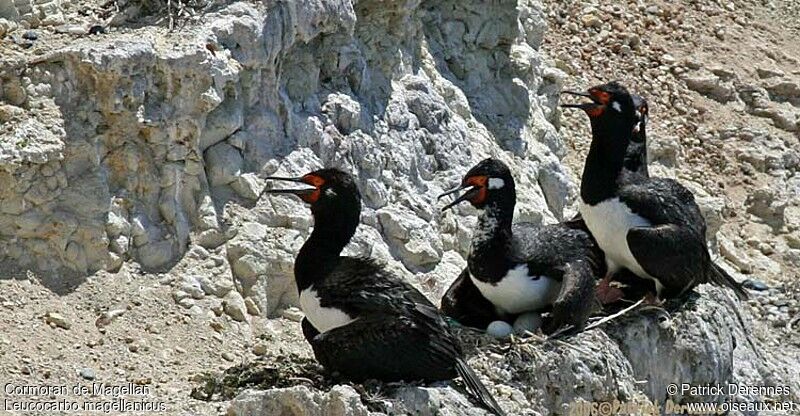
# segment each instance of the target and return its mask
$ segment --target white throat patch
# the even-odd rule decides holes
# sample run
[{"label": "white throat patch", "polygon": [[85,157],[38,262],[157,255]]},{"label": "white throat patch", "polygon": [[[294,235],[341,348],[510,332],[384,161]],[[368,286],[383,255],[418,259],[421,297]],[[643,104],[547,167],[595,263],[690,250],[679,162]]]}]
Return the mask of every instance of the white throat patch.
[{"label": "white throat patch", "polygon": [[488,189],[499,189],[504,187],[504,180],[500,178],[489,178],[488,183]]},{"label": "white throat patch", "polygon": [[618,101],[614,101],[612,104],[612,108],[618,112],[621,112],[621,106]]},{"label": "white throat patch", "polygon": [[302,310],[312,325],[321,333],[323,333],[335,328],[349,324],[355,319],[343,311],[337,308],[321,306],[320,298],[312,286],[300,292],[300,305]]}]

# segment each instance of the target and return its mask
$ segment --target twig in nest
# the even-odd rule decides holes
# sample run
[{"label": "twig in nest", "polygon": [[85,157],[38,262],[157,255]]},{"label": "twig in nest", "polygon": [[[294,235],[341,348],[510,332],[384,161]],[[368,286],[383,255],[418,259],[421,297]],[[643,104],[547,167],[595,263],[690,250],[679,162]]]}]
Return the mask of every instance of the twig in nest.
[{"label": "twig in nest", "polygon": [[314,381],[308,378],[304,377],[289,377],[288,380],[291,381],[295,381],[304,383],[314,386]]},{"label": "twig in nest", "polygon": [[532,333],[529,331],[525,331],[526,338],[517,337],[512,334],[510,338],[512,342],[510,343],[520,345],[530,343],[535,341],[540,342],[547,341],[545,340],[549,339],[537,333]]},{"label": "twig in nest", "polygon": [[585,331],[591,330],[617,318],[629,312],[637,307],[643,303],[645,299],[643,298],[637,302],[630,306],[614,314],[604,317],[601,319],[586,326]]}]

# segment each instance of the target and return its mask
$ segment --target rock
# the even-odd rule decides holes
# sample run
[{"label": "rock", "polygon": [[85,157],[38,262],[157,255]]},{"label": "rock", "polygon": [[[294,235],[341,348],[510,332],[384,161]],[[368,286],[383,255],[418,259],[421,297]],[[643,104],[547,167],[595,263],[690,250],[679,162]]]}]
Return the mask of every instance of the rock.
[{"label": "rock", "polygon": [[725,237],[718,238],[719,244],[719,248],[720,254],[736,266],[743,273],[748,274],[753,272],[753,264],[751,258],[736,247],[734,243]]},{"label": "rock", "polygon": [[252,173],[245,173],[236,177],[236,179],[231,183],[231,187],[241,196],[248,199],[257,199],[261,191],[263,186],[256,175]]},{"label": "rock", "polygon": [[360,103],[349,96],[341,93],[336,93],[326,96],[326,102],[322,105],[322,110],[331,120],[338,130],[344,134],[348,134],[367,126],[368,120],[362,114]]},{"label": "rock", "polygon": [[765,291],[769,289],[769,286],[759,279],[750,278],[742,281],[742,286],[748,289],[759,291]]},{"label": "rock", "polygon": [[[231,266],[233,278],[242,295],[252,299],[263,315],[271,316],[281,308],[293,304],[297,304],[298,296],[294,280],[294,257],[303,241],[298,231],[287,229],[269,228],[255,222],[246,222],[241,228],[237,236],[226,244],[228,260]],[[291,221],[292,217],[285,220]]]},{"label": "rock", "polygon": [[183,276],[180,285],[180,290],[195,299],[201,299],[205,296],[205,292],[202,287],[201,283],[195,278],[191,276]]},{"label": "rock", "polygon": [[[547,16],[540,3],[476,3],[451,5],[391,4],[385,12],[373,13],[368,6],[359,18],[352,4],[336,0],[315,0],[258,8],[241,1],[223,5],[205,19],[187,25],[188,36],[167,44],[113,29],[101,36],[97,21],[65,22],[62,7],[26,14],[22,25],[43,35],[37,24],[55,24],[61,32],[76,24],[93,34],[84,42],[59,43],[51,53],[59,59],[38,70],[2,79],[2,100],[9,108],[0,111],[0,170],[10,173],[0,179],[0,221],[28,222],[10,227],[2,260],[25,268],[64,269],[85,276],[101,269],[118,270],[127,261],[138,263],[145,271],[162,271],[178,265],[186,251],[197,245],[211,249],[225,245],[235,284],[267,316],[298,301],[291,270],[294,255],[311,226],[310,215],[297,201],[264,197],[248,210],[230,209],[231,194],[254,201],[264,185],[257,175],[280,171],[298,175],[328,165],[354,172],[364,196],[365,214],[357,249],[381,255],[384,261],[395,257],[411,272],[430,272],[444,255],[436,197],[443,178],[464,174],[463,168],[490,155],[504,155],[512,168],[530,177],[530,196],[557,215],[575,194],[569,172],[560,161],[567,151],[555,128],[557,96],[565,75],[548,67],[540,52]],[[107,25],[114,28],[137,18],[142,6],[129,4]],[[248,231],[262,220],[271,231],[257,240]],[[526,202],[525,218],[551,218]],[[16,50],[24,62],[42,59],[32,50]],[[204,293],[222,297],[228,289],[205,286]],[[591,9],[589,26],[599,26],[601,12]],[[7,34],[17,24],[14,16],[1,25]],[[365,210],[386,210],[376,222]],[[278,16],[292,16],[285,25],[274,23]],[[208,47],[199,47],[195,39],[207,39]],[[546,160],[546,173],[535,171]],[[374,47],[377,39],[392,44]],[[389,19],[396,12],[408,19]]]},{"label": "rock", "polygon": [[651,138],[648,137],[647,145],[648,149],[648,164],[657,163],[669,168],[678,168],[680,159],[683,155],[683,148],[678,138],[674,136],[662,135]]},{"label": "rock", "polygon": [[196,306],[196,302],[193,298],[189,297],[186,297],[181,299],[177,302],[179,306],[183,307],[185,309],[191,309]]},{"label": "rock", "polygon": [[79,375],[84,379],[89,380],[94,380],[96,376],[96,375],[95,371],[91,368],[86,367],[88,368],[83,368],[79,371]]},{"label": "rock", "polygon": [[387,408],[389,414],[402,414],[426,416],[448,415],[490,415],[490,413],[480,408],[476,408],[469,399],[452,387],[441,388],[421,387],[403,387],[393,393],[391,407]]},{"label": "rock", "polygon": [[253,346],[252,351],[254,355],[258,356],[262,356],[266,354],[268,350],[268,348],[266,344],[261,343],[257,343],[257,344]]},{"label": "rock", "polygon": [[302,311],[298,308],[294,307],[290,307],[283,310],[282,315],[284,318],[295,322],[301,322],[305,316]]},{"label": "rock", "polygon": [[367,416],[372,414],[361,401],[358,393],[350,386],[335,386],[327,393],[312,390],[304,386],[296,386],[291,388],[273,389],[264,391],[246,390],[233,400],[227,412],[227,416],[247,416],[279,414],[289,416]]},{"label": "rock", "polygon": [[114,309],[103,313],[96,319],[95,324],[98,328],[105,327],[111,323],[117,318],[123,315],[126,311],[126,309]]},{"label": "rock", "polygon": [[197,280],[204,293],[207,295],[211,295],[222,298],[229,292],[234,289],[233,281],[231,276],[227,274],[213,274],[211,275],[204,275],[198,276]]},{"label": "rock", "polygon": [[235,320],[242,322],[247,320],[246,313],[246,307],[243,297],[236,291],[230,291],[223,302],[223,308],[225,313]]},{"label": "rock", "polygon": [[52,326],[61,328],[67,330],[71,329],[71,325],[67,319],[63,315],[54,312],[50,312],[45,315],[45,321]]},{"label": "rock", "polygon": [[241,172],[243,161],[241,153],[234,147],[226,143],[219,143],[209,148],[205,153],[205,157],[208,168],[209,181],[211,185],[216,186],[229,184],[236,181]]},{"label": "rock", "polygon": [[586,14],[588,15],[583,15],[581,18],[581,23],[586,27],[599,27],[602,25],[602,21],[596,16],[592,14]]},{"label": "rock", "polygon": [[[692,380],[702,385],[711,385],[733,383],[762,383],[769,375],[763,371],[758,359],[750,361],[759,354],[748,341],[750,335],[747,328],[743,327],[740,306],[722,289],[706,285],[697,288],[701,294],[692,306],[683,308],[669,318],[655,314],[649,317],[641,316],[633,322],[627,320],[611,326],[608,330],[611,337],[618,341],[623,352],[630,361],[634,371],[640,378],[649,380],[644,390],[651,400],[660,401],[670,398],[675,401],[690,400],[718,402],[729,396],[677,394],[667,395],[666,385],[674,382],[675,377]],[[739,367],[734,372],[734,360],[739,363]],[[726,328],[723,332],[718,328]]]},{"label": "rock", "polygon": [[383,208],[377,212],[379,222],[392,247],[397,251],[405,266],[413,270],[432,265],[441,259],[442,251],[441,239],[429,223],[410,212],[402,210],[397,207],[390,206]]},{"label": "rock", "polygon": [[260,316],[261,312],[257,304],[252,298],[248,297],[244,299],[247,311],[250,315],[256,316]]},{"label": "rock", "polygon": [[771,78],[776,77],[782,77],[786,74],[784,72],[778,69],[767,68],[761,67],[757,67],[756,70],[759,77],[763,79]]},{"label": "rock", "polygon": [[704,70],[686,73],[683,77],[684,82],[686,83],[687,87],[704,95],[706,95],[715,100],[724,103],[736,99],[736,89],[732,82],[727,82],[720,78],[717,74]]},{"label": "rock", "polygon": [[747,212],[759,217],[774,228],[780,228],[783,226],[784,212],[789,202],[782,193],[781,190],[777,190],[773,188],[762,188],[753,190],[744,203],[747,207]]},{"label": "rock", "polygon": [[0,38],[2,38],[7,34],[14,31],[17,27],[17,24],[4,18],[0,18]]}]

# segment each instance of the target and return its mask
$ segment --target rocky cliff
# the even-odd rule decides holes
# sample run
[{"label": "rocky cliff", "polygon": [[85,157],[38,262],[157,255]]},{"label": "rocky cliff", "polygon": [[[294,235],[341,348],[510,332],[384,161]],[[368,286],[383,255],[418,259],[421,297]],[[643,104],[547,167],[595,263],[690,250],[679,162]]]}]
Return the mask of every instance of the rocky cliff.
[{"label": "rocky cliff", "polygon": [[293,256],[311,226],[307,214],[295,200],[255,199],[265,184],[259,177],[276,172],[298,174],[324,166],[337,166],[356,174],[367,208],[352,250],[373,254],[441,286],[451,272],[462,265],[471,217],[441,216],[433,197],[478,160],[494,154],[511,164],[522,188],[519,217],[537,221],[559,219],[575,188],[559,159],[566,152],[551,122],[562,73],[545,65],[538,49],[545,28],[539,3],[388,2],[351,1],[267,2],[262,4],[232,3],[202,17],[202,24],[167,33],[154,26],[111,35],[73,37],[61,48],[9,58],[3,74],[2,192],[3,256],[8,262],[49,272],[66,270],[83,276],[101,269],[117,270],[125,260],[136,262],[146,270],[166,270],[174,266],[190,247],[222,248],[239,291],[269,314],[295,300],[290,276]]},{"label": "rocky cliff", "polygon": [[[96,2],[88,0],[16,1],[0,6],[0,255],[6,277],[17,276],[11,270],[29,270],[40,278],[28,280],[66,299],[125,293],[106,302],[129,302],[126,315],[104,303],[64,314],[91,333],[110,324],[108,347],[95,343],[89,347],[101,351],[122,342],[137,362],[167,344],[172,358],[181,347],[199,348],[189,373],[207,370],[201,356],[226,341],[223,363],[275,350],[310,354],[299,334],[292,268],[294,255],[313,226],[306,208],[291,198],[257,198],[268,174],[296,175],[328,165],[354,173],[364,198],[362,223],[347,253],[377,256],[436,300],[463,267],[476,212],[468,205],[443,215],[434,197],[457,181],[476,161],[493,155],[511,166],[518,188],[518,221],[553,222],[569,214],[576,193],[575,171],[566,164],[576,154],[557,129],[561,123],[556,105],[566,74],[545,56],[546,19],[554,13],[537,0],[492,1],[358,0],[171,2],[169,11],[158,10],[159,1]],[[798,399],[797,357],[779,361],[751,334],[757,325],[748,307],[718,289],[702,288],[700,298],[668,314],[643,311],[567,340],[494,341],[465,332],[464,343],[477,344],[469,359],[511,414],[569,414],[571,404],[582,401],[630,401],[650,405],[664,402],[668,383],[791,385],[793,397],[743,397],[752,401]],[[216,410],[236,415],[465,414],[478,413],[456,386],[400,387],[373,401],[350,386],[298,386],[247,392]],[[724,202],[696,186],[713,234],[721,228]],[[667,140],[654,140],[654,153],[664,169],[675,169],[681,147]],[[179,323],[199,326],[185,335],[159,334],[165,310],[181,316]],[[720,80],[685,75],[689,88],[716,93]],[[723,402],[727,397],[674,396],[670,399]],[[146,335],[121,335],[123,325],[139,326]],[[9,291],[27,299],[29,289],[11,282]],[[103,310],[108,323],[93,325],[95,316],[86,310]],[[162,376],[178,385],[188,379],[174,374]],[[198,405],[179,401],[175,414]],[[11,371],[29,382],[30,369]],[[110,371],[107,379],[130,376]],[[172,395],[190,400],[187,390]],[[119,289],[128,281],[135,289]]]}]

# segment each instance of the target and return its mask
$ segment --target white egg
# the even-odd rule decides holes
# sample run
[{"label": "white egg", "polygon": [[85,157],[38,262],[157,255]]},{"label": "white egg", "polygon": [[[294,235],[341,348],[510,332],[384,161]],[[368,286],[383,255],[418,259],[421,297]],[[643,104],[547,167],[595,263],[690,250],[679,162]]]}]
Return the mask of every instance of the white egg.
[{"label": "white egg", "polygon": [[516,334],[521,335],[527,331],[532,333],[541,327],[542,323],[542,317],[540,313],[536,312],[527,312],[518,316],[513,325],[513,330]]},{"label": "white egg", "polygon": [[487,327],[486,332],[491,336],[497,338],[504,338],[510,335],[513,331],[513,327],[506,322],[501,320],[497,320],[490,323]]}]

